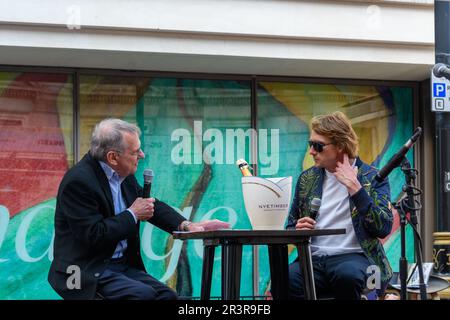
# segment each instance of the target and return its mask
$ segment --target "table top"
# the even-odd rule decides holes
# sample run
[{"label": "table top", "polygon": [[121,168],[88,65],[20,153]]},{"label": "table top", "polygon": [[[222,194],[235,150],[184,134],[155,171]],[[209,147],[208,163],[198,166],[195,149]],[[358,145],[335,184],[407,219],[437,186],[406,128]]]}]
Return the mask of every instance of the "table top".
[{"label": "table top", "polygon": [[328,229],[294,230],[259,230],[237,229],[222,229],[220,230],[192,232],[173,232],[174,239],[187,240],[195,239],[214,240],[219,244],[226,242],[234,242],[242,244],[293,244],[308,241],[310,237],[315,236],[335,235],[340,234],[345,234],[346,229]]}]

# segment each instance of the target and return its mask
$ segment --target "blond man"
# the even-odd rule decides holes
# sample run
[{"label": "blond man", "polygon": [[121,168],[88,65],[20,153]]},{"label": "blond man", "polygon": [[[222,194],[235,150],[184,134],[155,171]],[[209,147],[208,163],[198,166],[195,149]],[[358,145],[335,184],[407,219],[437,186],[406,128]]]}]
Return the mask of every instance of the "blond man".
[{"label": "blond man", "polygon": [[[392,271],[379,238],[385,238],[392,230],[393,216],[389,206],[390,192],[388,180],[378,182],[373,179],[377,173],[376,169],[361,161],[358,155],[358,138],[348,118],[340,111],[327,115],[315,116],[311,122],[311,133],[309,143],[309,154],[313,157],[315,165],[301,173],[298,180],[288,221],[287,229],[342,228],[346,230],[345,234],[312,238],[311,247],[313,258],[314,278],[318,297],[327,296],[345,300],[360,299],[362,293],[367,286],[367,279],[376,271],[379,278],[377,294],[382,295],[392,275]],[[304,298],[303,285],[303,278],[298,262],[294,262],[289,266],[290,288],[290,298],[299,299]],[[315,198],[321,199],[321,205],[315,220],[310,217],[311,200]]]}]

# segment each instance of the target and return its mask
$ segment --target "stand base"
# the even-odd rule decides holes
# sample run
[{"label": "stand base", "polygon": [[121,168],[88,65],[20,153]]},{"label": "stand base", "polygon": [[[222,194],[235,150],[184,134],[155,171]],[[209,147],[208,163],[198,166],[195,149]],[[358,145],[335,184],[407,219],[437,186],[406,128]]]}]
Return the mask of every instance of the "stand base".
[{"label": "stand base", "polygon": [[[437,300],[442,299],[450,299],[450,282],[449,284],[450,277],[445,277],[433,275],[430,275],[427,288],[427,299]],[[406,300],[420,300],[420,289],[412,289],[408,288],[406,294]],[[386,292],[388,294],[394,294],[400,297],[400,285],[396,283],[390,283]]]},{"label": "stand base", "polygon": [[[450,300],[450,287],[446,289],[439,292],[438,293],[440,299]],[[445,279],[449,282],[450,282],[450,276],[446,276],[448,277],[442,277]]]}]

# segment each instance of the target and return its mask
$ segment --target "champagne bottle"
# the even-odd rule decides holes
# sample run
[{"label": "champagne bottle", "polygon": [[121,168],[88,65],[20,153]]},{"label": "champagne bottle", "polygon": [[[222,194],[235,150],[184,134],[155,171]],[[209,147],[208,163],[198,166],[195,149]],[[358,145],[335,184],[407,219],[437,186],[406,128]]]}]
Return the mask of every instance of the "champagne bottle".
[{"label": "champagne bottle", "polygon": [[252,172],[251,174],[250,168],[247,162],[243,159],[239,159],[236,161],[236,165],[238,165],[239,169],[240,169],[243,176],[252,176]]}]

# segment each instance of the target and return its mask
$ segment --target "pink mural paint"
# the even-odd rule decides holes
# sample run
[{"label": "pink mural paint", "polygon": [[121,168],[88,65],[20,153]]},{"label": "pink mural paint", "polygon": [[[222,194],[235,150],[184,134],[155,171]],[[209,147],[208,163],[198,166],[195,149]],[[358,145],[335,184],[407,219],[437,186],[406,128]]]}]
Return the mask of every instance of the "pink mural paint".
[{"label": "pink mural paint", "polygon": [[[56,196],[58,186],[62,177],[68,168],[67,157],[63,134],[60,123],[60,116],[57,105],[61,90],[66,84],[69,77],[65,74],[40,74],[26,73],[20,75],[8,84],[6,88],[2,88],[0,98],[0,203],[8,208],[11,217],[25,209]],[[71,107],[68,112],[72,113]]]}]

